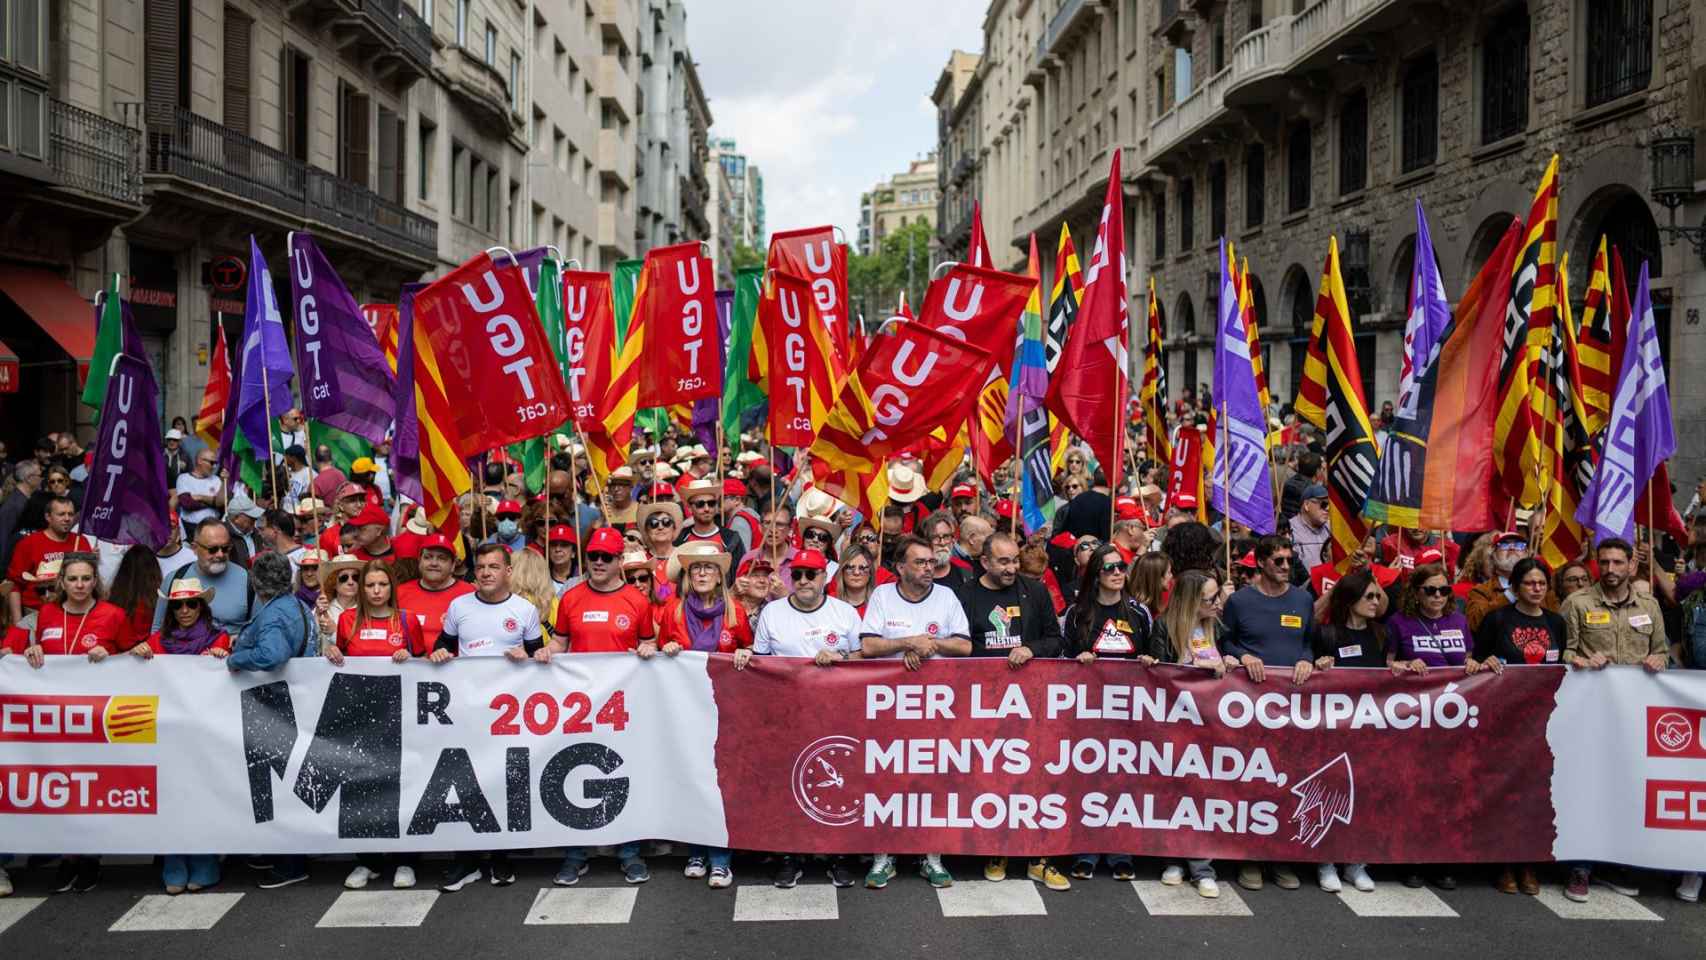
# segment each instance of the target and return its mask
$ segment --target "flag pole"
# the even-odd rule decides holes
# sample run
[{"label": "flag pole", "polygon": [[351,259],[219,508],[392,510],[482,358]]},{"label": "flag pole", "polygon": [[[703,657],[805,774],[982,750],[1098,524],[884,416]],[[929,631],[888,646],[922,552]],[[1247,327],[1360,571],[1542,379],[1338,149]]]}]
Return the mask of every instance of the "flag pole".
[{"label": "flag pole", "polygon": [[1222,390],[1220,424],[1222,436],[1216,452],[1221,472],[1223,495],[1222,537],[1224,548],[1226,568],[1226,583],[1231,583],[1232,573],[1232,565],[1230,527],[1231,520],[1230,513],[1229,452],[1228,448],[1229,440],[1228,403]]},{"label": "flag pole", "polygon": [[[576,548],[577,562],[576,573],[584,576],[584,552],[583,539],[578,519],[578,494],[573,453],[570,457],[570,468],[567,472],[570,478],[569,501],[569,516],[574,534],[574,541]],[[549,498],[549,474],[547,480],[547,498]]]},{"label": "flag pole", "polygon": [[[216,455],[221,463],[216,463],[216,467],[219,471],[221,476],[221,515],[229,503],[229,488],[230,482],[229,471],[223,468],[222,462],[226,459],[224,450],[219,450]],[[221,334],[216,340],[216,347],[219,340],[223,340],[223,311],[217,311],[216,316],[217,331]],[[240,391],[241,387],[240,382],[229,383],[228,390],[235,389]],[[210,355],[209,361],[210,371],[212,366],[213,359]],[[233,434],[233,444],[235,441],[235,434]]]},{"label": "flag pole", "polygon": [[[609,526],[608,513],[605,508],[606,488],[608,484],[600,482],[597,494],[597,499],[594,503],[599,512],[603,526]],[[587,456],[590,464],[591,456],[591,451],[583,430],[578,422],[575,425],[575,432],[581,444],[583,451]],[[575,485],[572,457],[571,460],[571,492]],[[578,521],[577,524],[577,540],[582,539],[578,535]],[[593,476],[596,482],[596,471]],[[584,575],[584,566],[582,571]]]}]

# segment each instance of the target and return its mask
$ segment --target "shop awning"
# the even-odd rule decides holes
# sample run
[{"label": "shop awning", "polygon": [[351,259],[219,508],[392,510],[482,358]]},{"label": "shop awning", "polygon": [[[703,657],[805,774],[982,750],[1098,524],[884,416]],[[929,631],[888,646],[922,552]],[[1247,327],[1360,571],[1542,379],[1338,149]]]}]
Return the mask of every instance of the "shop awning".
[{"label": "shop awning", "polygon": [[0,341],[0,393],[14,393],[18,391],[19,359],[15,352],[4,341]]},{"label": "shop awning", "polygon": [[95,349],[97,331],[92,305],[59,276],[47,270],[13,265],[0,265],[0,291],[19,307],[75,361],[81,374],[86,370]]}]

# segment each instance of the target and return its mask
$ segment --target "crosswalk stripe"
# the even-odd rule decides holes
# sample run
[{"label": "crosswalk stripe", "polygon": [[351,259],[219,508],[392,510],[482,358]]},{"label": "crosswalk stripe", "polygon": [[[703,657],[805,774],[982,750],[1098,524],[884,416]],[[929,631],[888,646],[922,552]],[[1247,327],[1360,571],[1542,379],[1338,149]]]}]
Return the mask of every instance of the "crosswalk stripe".
[{"label": "crosswalk stripe", "polygon": [[1376,889],[1369,892],[1358,891],[1347,882],[1338,897],[1343,904],[1359,917],[1459,917],[1458,913],[1431,890],[1425,888],[1411,889],[1398,884],[1377,884]]},{"label": "crosswalk stripe", "polygon": [[1588,902],[1578,903],[1565,897],[1561,887],[1548,885],[1542,887],[1537,899],[1561,919],[1572,920],[1659,921],[1664,919],[1635,900],[1610,890],[1597,887],[1590,889]]},{"label": "crosswalk stripe", "polygon": [[1232,883],[1219,884],[1219,898],[1211,899],[1202,897],[1193,884],[1167,885],[1155,880],[1137,880],[1129,882],[1148,913],[1155,916],[1250,917],[1253,913],[1236,891]]},{"label": "crosswalk stripe", "polygon": [[938,900],[943,917],[1046,916],[1046,908],[1035,883],[1026,879],[995,882],[976,880],[955,882],[953,886],[937,889]]},{"label": "crosswalk stripe", "polygon": [[243,897],[243,893],[206,892],[174,896],[158,894],[144,896],[128,911],[108,928],[110,932],[131,932],[209,930]]},{"label": "crosswalk stripe", "polygon": [[44,902],[46,898],[16,897],[0,899],[0,935]]},{"label": "crosswalk stripe", "polygon": [[579,889],[549,888],[540,890],[527,914],[524,925],[555,925],[626,924],[630,921],[638,893],[637,889],[630,887],[604,887]]},{"label": "crosswalk stripe", "polygon": [[768,884],[751,884],[736,887],[733,921],[773,921],[838,920],[839,916],[836,888],[827,884],[803,884],[790,889],[780,889]]},{"label": "crosswalk stripe", "polygon": [[385,927],[415,927],[422,923],[440,895],[436,890],[368,891],[344,891],[315,925],[321,928]]}]

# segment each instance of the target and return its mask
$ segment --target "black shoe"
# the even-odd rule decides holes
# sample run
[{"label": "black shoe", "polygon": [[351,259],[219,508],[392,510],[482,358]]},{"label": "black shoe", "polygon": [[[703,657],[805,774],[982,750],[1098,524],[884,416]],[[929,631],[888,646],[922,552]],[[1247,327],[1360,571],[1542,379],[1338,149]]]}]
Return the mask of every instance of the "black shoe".
[{"label": "black shoe", "polygon": [[251,855],[245,859],[245,865],[251,869],[262,871],[272,870],[274,863],[274,858],[269,855]]},{"label": "black shoe", "polygon": [[465,860],[456,860],[442,875],[438,888],[441,892],[457,892],[469,884],[477,882],[483,875],[482,869],[477,862]]},{"label": "black shoe", "polygon": [[848,888],[853,886],[855,882],[855,876],[844,857],[835,857],[830,862],[827,873],[833,887],[840,888]]},{"label": "black shoe", "polygon": [[63,858],[57,867],[51,892],[56,894],[73,892],[79,871],[79,863],[73,858]]},{"label": "black shoe", "polygon": [[491,885],[501,887],[513,884],[516,880],[516,874],[508,857],[493,856],[490,862],[488,873],[488,878]]},{"label": "black shoe", "polygon": [[1426,881],[1421,875],[1412,873],[1405,875],[1402,879],[1402,883],[1406,888],[1419,889],[1426,886]]},{"label": "black shoe", "polygon": [[774,886],[783,889],[794,888],[803,875],[803,870],[798,859],[792,856],[784,856],[781,861],[773,880]]},{"label": "black shoe", "polygon": [[87,859],[79,862],[75,877],[73,888],[74,892],[85,893],[93,890],[98,886],[101,875],[101,865],[98,859]]},{"label": "black shoe", "polygon": [[1458,885],[1457,881],[1453,875],[1449,874],[1442,874],[1434,877],[1434,884],[1438,889],[1446,891],[1452,891],[1457,889]]},{"label": "black shoe", "polygon": [[291,885],[308,879],[308,873],[304,870],[294,873],[286,873],[275,867],[267,872],[257,884],[260,889],[276,889]]}]

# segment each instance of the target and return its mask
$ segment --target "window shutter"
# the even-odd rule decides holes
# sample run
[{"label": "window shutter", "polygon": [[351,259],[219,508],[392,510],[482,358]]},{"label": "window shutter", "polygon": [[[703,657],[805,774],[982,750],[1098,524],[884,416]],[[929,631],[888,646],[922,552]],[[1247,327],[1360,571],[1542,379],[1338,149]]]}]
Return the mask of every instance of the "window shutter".
[{"label": "window shutter", "polygon": [[400,137],[395,115],[383,106],[378,111],[378,179],[376,185],[377,191],[385,200],[400,201],[401,194],[398,188],[397,177]]},{"label": "window shutter", "polygon": [[224,125],[246,136],[250,134],[250,97],[251,59],[250,41],[253,21],[234,7],[226,6],[224,10],[223,85],[224,111]]},{"label": "window shutter", "polygon": [[392,124],[394,131],[393,140],[394,144],[393,153],[392,173],[394,180],[393,197],[398,203],[402,203],[406,195],[406,123],[402,117],[393,117]]},{"label": "window shutter", "polygon": [[179,26],[182,0],[151,0],[143,6],[145,11],[144,40],[145,72],[144,80],[145,96],[150,117],[169,117],[178,103],[179,87]]},{"label": "window shutter", "polygon": [[300,145],[296,143],[297,117],[300,106],[296,101],[296,88],[294,72],[294,53],[288,45],[280,49],[280,65],[279,69],[281,122],[282,135],[285,146],[285,152],[293,157],[298,155]]},{"label": "window shutter", "polygon": [[367,96],[352,92],[349,105],[349,172],[348,179],[364,187],[370,185],[370,100]]}]

